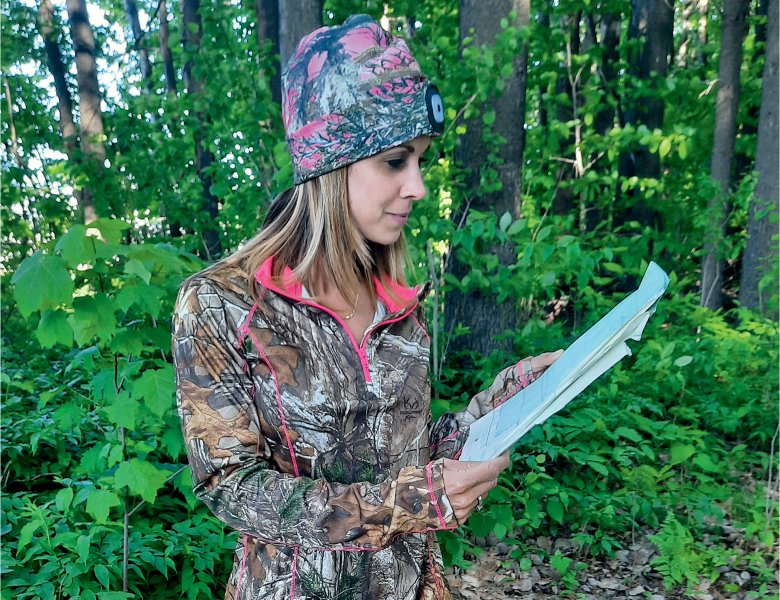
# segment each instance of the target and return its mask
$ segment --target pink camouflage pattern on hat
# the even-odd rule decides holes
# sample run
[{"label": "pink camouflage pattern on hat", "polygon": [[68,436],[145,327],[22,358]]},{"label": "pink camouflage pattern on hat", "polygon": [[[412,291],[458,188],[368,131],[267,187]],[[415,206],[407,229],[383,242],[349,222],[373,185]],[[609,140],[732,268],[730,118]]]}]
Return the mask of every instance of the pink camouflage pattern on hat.
[{"label": "pink camouflage pattern on hat", "polygon": [[288,149],[292,158],[296,184],[368,157],[423,135],[437,136],[443,129],[443,109],[438,91],[421,72],[405,41],[386,32],[372,19],[364,14],[349,17],[342,26],[321,28],[304,37],[289,61],[282,75],[283,87],[282,113]]}]

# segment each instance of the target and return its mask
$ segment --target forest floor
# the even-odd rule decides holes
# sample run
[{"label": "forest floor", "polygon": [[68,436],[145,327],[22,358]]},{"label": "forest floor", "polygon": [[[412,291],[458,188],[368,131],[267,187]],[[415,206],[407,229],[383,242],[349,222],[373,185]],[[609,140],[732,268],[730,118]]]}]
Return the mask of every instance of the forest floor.
[{"label": "forest floor", "polygon": [[[766,589],[761,590],[753,574],[739,565],[719,567],[720,576],[714,581],[702,579],[688,591],[681,585],[666,590],[662,577],[650,564],[657,553],[655,546],[647,539],[626,544],[611,557],[585,557],[570,539],[538,537],[527,554],[534,566],[523,572],[517,562],[508,556],[509,546],[501,543],[483,548],[483,552],[475,558],[471,567],[465,571],[452,567],[448,570],[448,577],[454,600],[496,600],[500,598],[517,598],[523,600],[571,599],[586,600],[608,600],[621,598],[641,600],[681,600],[688,598],[703,600],[754,600],[775,599],[780,598],[778,554],[776,545],[771,568],[774,580]],[[563,577],[541,557],[557,552],[573,560],[568,577]],[[581,569],[573,569],[578,562]]]}]

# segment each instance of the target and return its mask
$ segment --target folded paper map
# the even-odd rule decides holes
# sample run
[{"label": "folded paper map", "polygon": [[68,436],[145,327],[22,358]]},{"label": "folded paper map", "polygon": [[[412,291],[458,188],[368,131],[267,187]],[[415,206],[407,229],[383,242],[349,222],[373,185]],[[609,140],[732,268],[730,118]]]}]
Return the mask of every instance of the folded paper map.
[{"label": "folded paper map", "polygon": [[482,461],[497,457],[513,445],[535,425],[542,423],[565,406],[597,378],[608,370],[622,358],[631,354],[626,340],[640,340],[644,328],[669,282],[667,274],[655,263],[651,261],[638,289],[623,300],[606,315],[575,341],[537,380],[510,398],[500,406],[472,424],[460,458],[465,461]]}]

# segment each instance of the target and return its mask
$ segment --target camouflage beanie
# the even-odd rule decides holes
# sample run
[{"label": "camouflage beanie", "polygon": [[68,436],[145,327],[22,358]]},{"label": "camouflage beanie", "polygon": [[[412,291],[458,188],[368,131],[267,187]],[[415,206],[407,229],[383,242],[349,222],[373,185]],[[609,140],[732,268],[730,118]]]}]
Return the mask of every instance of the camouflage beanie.
[{"label": "camouflage beanie", "polygon": [[405,41],[384,31],[376,21],[365,15],[354,15],[341,26],[320,28],[302,39],[282,74],[283,91],[282,110],[287,146],[292,158],[296,184],[358,161],[423,135],[437,136],[443,130],[444,116],[441,98],[436,88],[421,72]]}]

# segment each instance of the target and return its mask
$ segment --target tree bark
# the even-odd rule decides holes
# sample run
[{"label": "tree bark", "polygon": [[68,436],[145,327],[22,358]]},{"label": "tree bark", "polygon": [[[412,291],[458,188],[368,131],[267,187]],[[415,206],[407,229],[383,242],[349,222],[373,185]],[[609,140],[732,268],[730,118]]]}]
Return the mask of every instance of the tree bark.
[{"label": "tree bark", "polygon": [[53,78],[56,95],[58,100],[59,126],[65,151],[69,158],[73,158],[73,152],[77,145],[77,129],[73,114],[73,100],[67,85],[64,62],[58,43],[54,36],[54,15],[51,0],[41,0],[38,21],[40,34],[43,38],[47,61],[47,66]]},{"label": "tree bark", "polygon": [[89,22],[85,0],[67,0],[67,8],[69,16],[74,47],[78,79],[81,144],[82,150],[91,158],[102,163],[106,155],[103,141],[104,131],[100,104],[101,100],[98,83],[95,51],[96,51],[93,31]]},{"label": "tree bark", "polygon": [[[778,320],[777,305],[777,243],[771,238],[778,233],[778,204],[780,200],[780,188],[778,166],[780,162],[780,129],[778,125],[778,104],[780,97],[778,86],[778,0],[769,2],[764,71],[763,69],[761,108],[759,119],[756,166],[758,178],[753,198],[750,204],[747,228],[748,236],[743,258],[739,298],[741,304],[746,307],[759,310],[765,315]],[[769,275],[769,286],[761,290],[761,280],[765,275]]]},{"label": "tree bark", "polygon": [[[507,142],[497,150],[499,156],[498,175],[503,187],[499,192],[479,193],[480,169],[485,157],[493,151],[483,140],[483,125],[479,119],[467,123],[467,132],[460,138],[455,158],[467,171],[465,186],[467,197],[466,210],[472,209],[500,214],[509,212],[514,218],[518,216],[525,134],[524,127],[528,48],[525,44],[513,61],[512,75],[505,81],[505,87],[501,97],[492,97],[484,108],[495,110],[496,117],[491,131],[502,134]],[[494,296],[475,293],[464,294],[456,290],[447,293],[445,308],[445,319],[449,329],[458,323],[469,328],[469,334],[450,341],[449,347],[453,352],[467,349],[483,355],[497,348],[494,336],[517,327],[517,308],[514,302],[508,301],[496,306]],[[460,0],[460,39],[473,35],[476,45],[492,45],[501,31],[500,20],[512,11],[516,11],[516,26],[525,27],[529,23],[530,0]],[[513,246],[504,244],[492,249],[503,266],[516,262],[516,252]],[[469,266],[459,262],[456,250],[450,257],[447,269],[460,280],[469,271]],[[510,351],[509,342],[503,342],[500,347]],[[464,215],[462,210],[456,222],[463,222]]]},{"label": "tree bark", "polygon": [[[565,94],[570,100],[569,106],[558,103],[556,109],[556,120],[561,123],[567,123],[572,121],[576,109],[574,96],[572,71],[573,67],[572,62],[574,56],[580,54],[580,34],[581,12],[577,11],[576,13],[561,18],[561,29],[566,31],[567,46],[563,66],[563,71],[558,77],[556,84],[556,95]],[[553,201],[553,213],[560,215],[570,214],[574,207],[574,196],[571,187],[568,183],[576,177],[574,163],[567,162],[560,164],[557,170],[556,185]],[[567,139],[561,141],[559,155],[563,156],[568,149],[573,149],[575,142],[575,135],[573,129]]]},{"label": "tree bark", "polygon": [[[135,0],[125,0],[125,10],[129,20],[134,40],[134,44],[139,53],[141,74],[145,91],[148,92],[151,85],[151,80],[152,70],[148,52],[142,44],[143,32],[140,25],[137,6]],[[161,5],[165,1],[161,0]]]},{"label": "tree bark", "polygon": [[722,249],[727,218],[727,200],[732,178],[737,114],[739,103],[739,76],[742,57],[742,45],[745,33],[745,22],[750,0],[724,0],[722,16],[722,36],[717,89],[715,124],[711,161],[711,176],[719,190],[708,200],[706,228],[704,234],[704,254],[702,262],[701,287],[701,306],[716,310],[722,307],[723,270]]},{"label": "tree bark", "polygon": [[[203,229],[206,254],[206,258],[210,260],[221,255],[221,243],[217,226],[217,219],[219,212],[218,200],[211,191],[214,181],[209,169],[213,162],[213,155],[207,146],[204,133],[207,115],[195,109],[194,116],[196,168],[202,187],[203,208],[210,218]],[[185,59],[183,71],[186,91],[194,100],[193,105],[198,105],[197,97],[203,93],[203,83],[193,74],[194,60],[201,50],[202,22],[199,11],[199,0],[181,0],[182,16],[182,43]]]},{"label": "tree bark", "polygon": [[171,95],[176,95],[177,89],[177,83],[173,61],[169,43],[169,31],[167,5],[167,0],[160,0],[159,21],[160,21],[159,30],[159,43],[164,69],[167,93]]},{"label": "tree bark", "polygon": [[322,26],[323,6],[323,0],[280,0],[278,4],[279,26],[279,43],[281,64],[283,69],[301,39],[309,33]]},{"label": "tree bark", "polygon": [[[271,46],[271,53],[274,58],[274,63],[276,72],[270,81],[272,99],[277,103],[281,103],[281,75],[282,65],[279,58],[280,52],[279,46],[280,42],[280,29],[279,0],[255,0],[256,28],[258,47],[258,61],[268,42]],[[261,70],[259,74],[261,78],[266,77],[265,73]],[[318,14],[322,14],[321,8]]]},{"label": "tree bark", "polygon": [[[632,15],[629,27],[629,38],[641,41],[641,51],[632,59],[630,71],[633,77],[646,82],[650,92],[646,97],[634,99],[633,104],[625,109],[625,117],[628,124],[638,125],[643,124],[652,131],[663,126],[664,110],[663,100],[656,93],[660,88],[659,82],[664,79],[668,71],[669,59],[673,44],[673,25],[674,7],[673,0],[632,0]],[[657,179],[660,175],[660,159],[657,153],[652,153],[644,146],[640,146],[632,152],[624,154],[620,157],[619,173],[622,178],[636,177]],[[630,218],[644,225],[656,225],[658,216],[655,210],[644,202],[639,193],[629,193],[630,208],[629,213]]]},{"label": "tree bark", "polygon": [[[104,130],[100,103],[101,101],[97,76],[94,33],[89,22],[85,0],[67,0],[67,7],[76,62],[79,102],[80,146],[86,160],[84,164],[93,166],[96,171],[101,171],[106,156],[104,144]],[[99,218],[90,186],[84,186],[79,193],[80,206],[84,223],[88,224]],[[94,177],[98,177],[96,173],[90,173]]]}]

